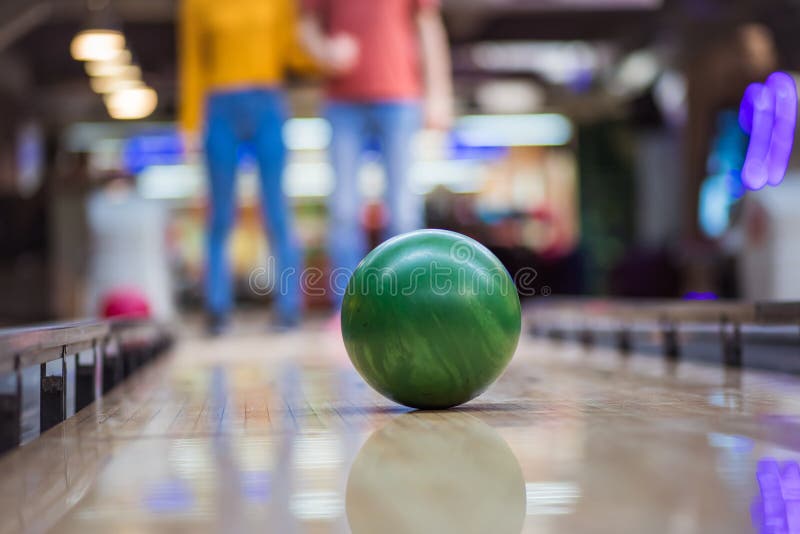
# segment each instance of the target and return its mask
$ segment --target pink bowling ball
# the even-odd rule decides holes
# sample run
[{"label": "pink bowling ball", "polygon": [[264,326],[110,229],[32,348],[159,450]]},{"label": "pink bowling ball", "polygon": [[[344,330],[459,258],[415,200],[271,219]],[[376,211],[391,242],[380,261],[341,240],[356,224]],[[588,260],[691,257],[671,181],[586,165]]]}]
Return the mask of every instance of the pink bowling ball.
[{"label": "pink bowling ball", "polygon": [[101,308],[103,318],[149,318],[151,314],[150,304],[145,294],[140,290],[136,288],[120,288],[108,292],[102,301]]}]

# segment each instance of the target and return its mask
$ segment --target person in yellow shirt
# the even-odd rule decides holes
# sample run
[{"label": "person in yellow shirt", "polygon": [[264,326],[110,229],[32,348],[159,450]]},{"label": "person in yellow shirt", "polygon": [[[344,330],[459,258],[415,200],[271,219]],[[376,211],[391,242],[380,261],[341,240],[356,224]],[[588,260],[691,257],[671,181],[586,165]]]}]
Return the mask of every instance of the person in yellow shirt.
[{"label": "person in yellow shirt", "polygon": [[241,145],[245,144],[253,149],[260,168],[262,211],[275,259],[276,273],[276,322],[279,327],[291,327],[299,322],[301,311],[300,277],[301,255],[293,231],[291,216],[281,185],[286,153],[282,137],[282,128],[286,118],[286,107],[281,87],[288,67],[307,69],[313,67],[299,48],[295,29],[296,9],[293,0],[181,0],[179,40],[180,86],[180,125],[189,144],[199,139],[202,132],[210,185],[205,292],[210,334],[220,334],[225,332],[233,305],[232,285],[226,251],[226,244],[235,219],[235,179]]}]

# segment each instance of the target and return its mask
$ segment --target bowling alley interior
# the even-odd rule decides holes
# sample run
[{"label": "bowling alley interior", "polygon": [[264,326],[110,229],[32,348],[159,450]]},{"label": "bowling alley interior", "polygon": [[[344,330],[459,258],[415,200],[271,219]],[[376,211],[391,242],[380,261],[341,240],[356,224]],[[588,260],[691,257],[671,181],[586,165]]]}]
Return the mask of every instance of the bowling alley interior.
[{"label": "bowling alley interior", "polygon": [[780,0],[0,0],[0,533],[54,533],[619,534],[800,534],[800,238],[800,149],[796,146],[800,72],[800,1]]}]

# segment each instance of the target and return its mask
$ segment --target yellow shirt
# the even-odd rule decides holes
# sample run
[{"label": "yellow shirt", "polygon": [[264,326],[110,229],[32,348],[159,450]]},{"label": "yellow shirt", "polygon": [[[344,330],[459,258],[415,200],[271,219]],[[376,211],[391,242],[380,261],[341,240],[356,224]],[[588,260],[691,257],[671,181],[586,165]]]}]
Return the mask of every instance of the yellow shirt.
[{"label": "yellow shirt", "polygon": [[215,90],[240,87],[275,86],[283,82],[287,66],[311,71],[312,61],[302,52],[298,43],[296,28],[296,7],[293,0],[181,0],[179,40],[180,88],[179,122],[183,130],[191,133],[199,130],[207,93]]}]

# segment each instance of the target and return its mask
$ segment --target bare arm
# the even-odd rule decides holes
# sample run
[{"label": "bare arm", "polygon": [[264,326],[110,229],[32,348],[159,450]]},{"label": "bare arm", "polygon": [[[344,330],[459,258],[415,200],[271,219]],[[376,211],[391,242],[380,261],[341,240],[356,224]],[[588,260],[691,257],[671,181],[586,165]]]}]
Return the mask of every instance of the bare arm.
[{"label": "bare arm", "polygon": [[417,24],[421,46],[421,51],[426,88],[426,123],[431,127],[444,129],[449,128],[452,122],[453,104],[453,88],[451,70],[450,50],[445,29],[438,9],[432,8],[424,8],[417,14]]},{"label": "bare arm", "polygon": [[300,38],[307,51],[319,62],[323,63],[326,56],[327,37],[324,32],[317,16],[313,13],[307,12],[302,12],[299,23],[299,30]]},{"label": "bare arm", "polygon": [[333,36],[327,35],[316,13],[305,11],[301,16],[299,26],[300,39],[308,52],[323,68],[334,74],[342,74],[351,70],[357,64],[359,53],[358,42],[351,36],[347,34],[341,34]]}]

